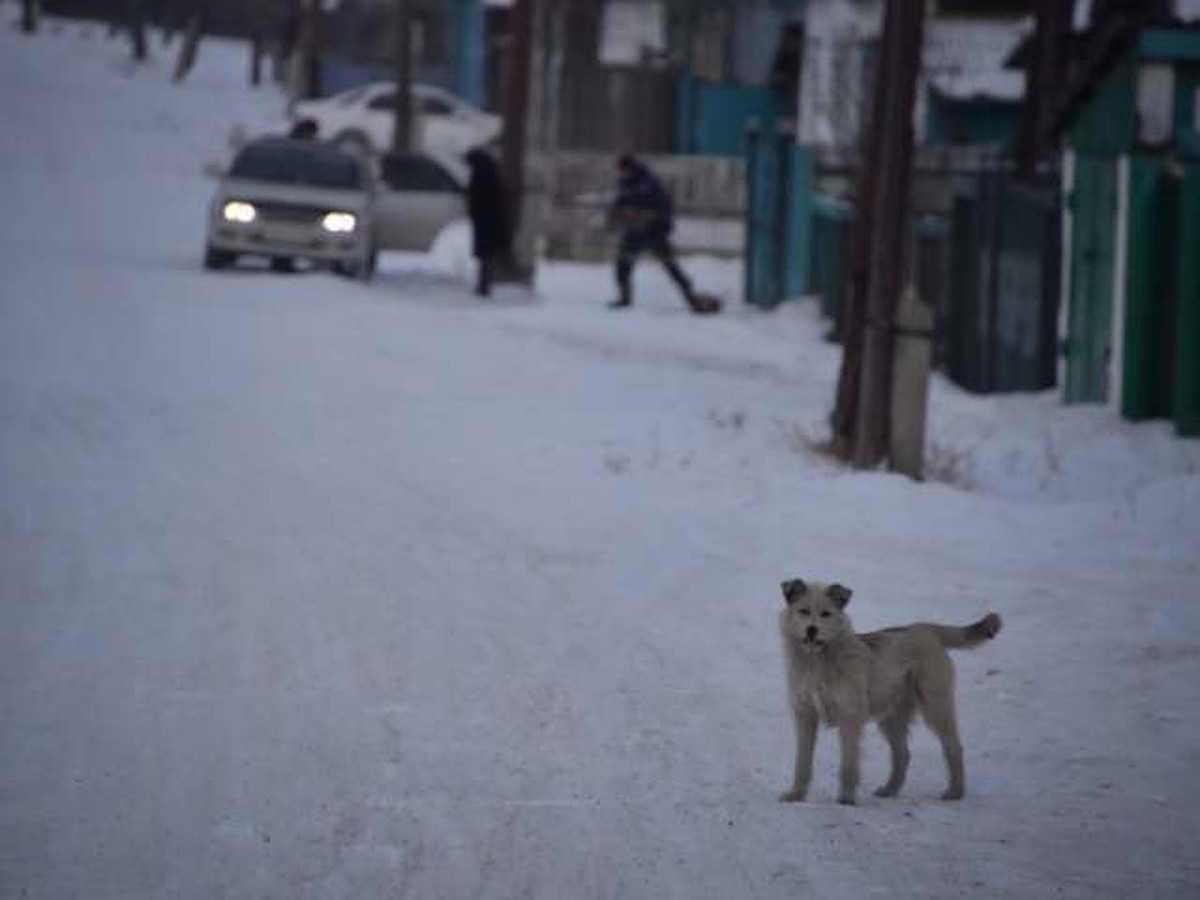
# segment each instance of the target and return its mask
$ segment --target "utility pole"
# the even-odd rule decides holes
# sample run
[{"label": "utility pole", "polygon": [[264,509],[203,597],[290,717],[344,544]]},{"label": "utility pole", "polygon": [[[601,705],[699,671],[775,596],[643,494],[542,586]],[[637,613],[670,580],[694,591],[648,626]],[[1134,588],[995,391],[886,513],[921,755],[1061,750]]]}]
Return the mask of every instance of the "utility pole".
[{"label": "utility pole", "polygon": [[887,456],[894,343],[895,311],[906,274],[908,212],[913,152],[913,115],[922,45],[925,0],[887,0],[880,60],[866,153],[860,177],[844,352],[834,419],[834,448],[858,468],[872,468]]},{"label": "utility pole", "polygon": [[395,66],[396,91],[394,104],[395,112],[392,140],[392,150],[398,153],[408,152],[412,149],[411,64],[412,37],[410,0],[395,0],[394,17],[396,49]]}]

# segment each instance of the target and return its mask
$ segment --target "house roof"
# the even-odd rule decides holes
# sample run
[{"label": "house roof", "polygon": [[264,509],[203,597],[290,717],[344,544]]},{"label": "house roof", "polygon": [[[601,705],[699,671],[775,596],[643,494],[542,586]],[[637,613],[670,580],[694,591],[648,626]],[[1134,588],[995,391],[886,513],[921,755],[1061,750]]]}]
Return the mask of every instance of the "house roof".
[{"label": "house roof", "polygon": [[1033,30],[1033,20],[1030,16],[1017,19],[946,18],[930,20],[925,31],[923,58],[923,70],[931,86],[943,96],[958,100],[981,98],[1015,102],[1020,100],[1024,90],[1025,73],[1004,66],[1012,50]]},{"label": "house roof", "polygon": [[1131,23],[1113,22],[1103,29],[1093,30],[1092,51],[1075,77],[1056,116],[1055,131],[1061,131],[1069,126],[1075,116],[1091,97],[1109,70],[1128,53],[1135,53],[1144,60],[1159,61],[1200,61],[1200,27],[1194,26],[1165,27],[1161,26],[1143,27]]}]

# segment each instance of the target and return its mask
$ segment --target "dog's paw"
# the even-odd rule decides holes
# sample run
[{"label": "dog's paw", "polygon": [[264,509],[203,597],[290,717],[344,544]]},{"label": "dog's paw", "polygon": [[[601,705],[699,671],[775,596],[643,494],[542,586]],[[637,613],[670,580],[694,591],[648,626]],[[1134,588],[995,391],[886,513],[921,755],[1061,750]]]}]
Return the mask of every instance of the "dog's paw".
[{"label": "dog's paw", "polygon": [[856,805],[856,798],[854,794],[847,793],[843,793],[839,794],[837,802],[842,805],[849,805],[851,806]]},{"label": "dog's paw", "polygon": [[952,788],[947,790],[941,795],[941,799],[950,801],[963,799],[965,793],[962,788]]},{"label": "dog's paw", "polygon": [[778,801],[785,803],[791,803],[802,802],[805,800],[806,792],[802,791],[790,790],[779,794]]},{"label": "dog's paw", "polygon": [[898,794],[899,788],[886,784],[881,786],[874,791],[874,796],[882,798],[887,798],[894,797]]}]

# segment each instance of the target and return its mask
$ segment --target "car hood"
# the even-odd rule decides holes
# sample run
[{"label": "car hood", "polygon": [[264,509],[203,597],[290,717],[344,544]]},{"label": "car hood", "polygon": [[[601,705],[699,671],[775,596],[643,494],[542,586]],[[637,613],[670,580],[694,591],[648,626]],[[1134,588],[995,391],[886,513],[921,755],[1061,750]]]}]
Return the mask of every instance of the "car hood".
[{"label": "car hood", "polygon": [[224,178],[218,186],[216,201],[221,202],[232,199],[293,204],[356,212],[365,211],[371,204],[371,194],[365,189],[335,189],[312,186],[231,178]]}]

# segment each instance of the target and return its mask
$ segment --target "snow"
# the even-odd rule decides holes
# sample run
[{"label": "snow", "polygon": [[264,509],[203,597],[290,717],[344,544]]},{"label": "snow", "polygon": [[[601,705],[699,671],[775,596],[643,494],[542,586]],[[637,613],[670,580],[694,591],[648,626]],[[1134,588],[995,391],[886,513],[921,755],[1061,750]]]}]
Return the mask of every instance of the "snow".
[{"label": "snow", "polygon": [[1015,102],[1023,96],[1025,79],[1023,71],[1005,68],[1005,61],[1021,40],[1033,30],[1033,20],[1028,17],[1015,19],[954,19],[932,18],[927,23],[924,40],[923,69],[932,86],[946,97],[959,100],[980,97]]},{"label": "snow", "polygon": [[[449,230],[429,257],[389,257],[371,286],[316,273],[204,272],[199,265],[210,162],[237,123],[254,132],[283,122],[279,96],[245,87],[246,48],[208,40],[186,85],[171,85],[167,58],[134,68],[102,28],[52,20],[36,38],[0,28],[0,267],[0,898],[199,898],[528,897],[544,898],[1193,897],[1199,892],[1200,442],[1176,440],[1166,423],[1126,424],[1104,407],[1064,407],[1051,395],[974,398],[937,379],[930,395],[930,482],[842,469],[811,449],[823,437],[839,359],[808,301],[762,315],[740,305],[736,264],[691,257],[688,270],[729,302],[720,318],[685,316],[662,273],[640,266],[633,310],[605,311],[613,287],[603,266],[543,265],[533,293],[509,287],[487,304],[471,297],[462,227]],[[923,619],[966,622],[993,608],[1007,621],[995,643],[956,657],[969,789],[963,803],[943,804],[941,753],[925,729],[915,731],[911,779],[900,799],[837,806],[835,736],[822,732],[810,802],[783,806],[792,745],[775,623],[781,579],[796,575],[849,583],[859,629]],[[884,778],[884,743],[872,730],[864,742],[864,789]]]}]

